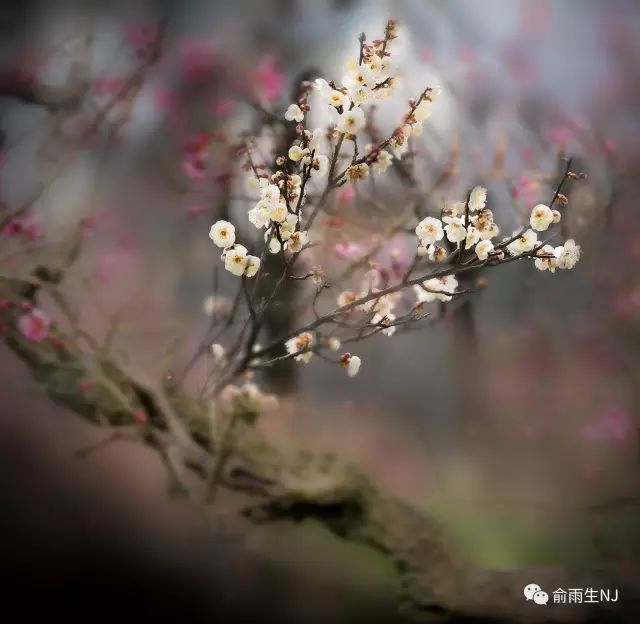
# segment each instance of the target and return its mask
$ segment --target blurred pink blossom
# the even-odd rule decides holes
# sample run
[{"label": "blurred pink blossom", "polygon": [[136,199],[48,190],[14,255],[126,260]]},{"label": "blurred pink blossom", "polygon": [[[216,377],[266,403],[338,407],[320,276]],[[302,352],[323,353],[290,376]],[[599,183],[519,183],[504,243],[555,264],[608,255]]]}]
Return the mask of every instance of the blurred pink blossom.
[{"label": "blurred pink blossom", "polygon": [[205,173],[208,156],[208,151],[212,137],[210,133],[201,132],[197,134],[186,142],[184,149],[183,169],[188,177],[192,180],[199,180],[203,178]]},{"label": "blurred pink blossom", "polygon": [[567,145],[574,137],[575,134],[574,129],[567,126],[556,126],[549,130],[547,137],[548,141],[558,149],[564,149]]},{"label": "blurred pink blossom", "polygon": [[207,208],[200,204],[192,204],[187,209],[187,215],[191,217],[197,216],[203,214],[207,213]]},{"label": "blurred pink blossom", "polygon": [[42,309],[34,308],[19,318],[18,327],[21,333],[27,338],[32,341],[39,342],[45,339],[49,333],[50,319],[48,315]]},{"label": "blurred pink blossom", "polygon": [[96,95],[101,96],[116,96],[120,94],[124,84],[123,78],[116,76],[107,75],[95,79],[93,84]]},{"label": "blurred pink blossom", "polygon": [[339,200],[345,203],[349,203],[354,200],[356,195],[354,187],[351,183],[343,185],[338,194]]},{"label": "blurred pink blossom", "polygon": [[168,112],[175,109],[177,106],[177,98],[172,90],[165,87],[156,90],[154,96],[154,103],[155,107],[164,112]]},{"label": "blurred pink blossom", "polygon": [[148,421],[148,417],[147,413],[143,410],[139,409],[134,412],[134,418],[138,423],[142,424],[146,424]]},{"label": "blurred pink blossom", "polygon": [[334,248],[335,252],[339,258],[344,259],[353,259],[358,257],[362,254],[363,250],[361,246],[357,244],[353,243],[337,243]]},{"label": "blurred pink blossom", "polygon": [[430,63],[433,59],[433,53],[430,47],[426,45],[421,45],[418,51],[418,55],[420,60],[425,63]]},{"label": "blurred pink blossom", "polygon": [[154,44],[158,36],[158,29],[154,24],[148,21],[142,20],[129,23],[125,26],[124,33],[124,37],[126,41],[133,49],[136,55],[140,58],[146,57]]},{"label": "blurred pink blossom", "polygon": [[267,101],[272,102],[278,99],[283,91],[285,79],[284,75],[278,69],[274,55],[269,55],[262,58],[258,65],[256,75],[258,83],[258,97]]},{"label": "blurred pink blossom", "polygon": [[617,408],[610,408],[585,425],[582,429],[582,435],[587,439],[594,442],[602,441],[607,442],[622,442],[628,439],[632,431],[633,427],[632,420],[629,414],[625,409]]},{"label": "blurred pink blossom", "polygon": [[31,241],[37,240],[41,235],[41,230],[35,222],[30,220],[14,219],[10,219],[3,227],[0,233],[6,236],[17,238],[18,237]]},{"label": "blurred pink blossom", "polygon": [[519,199],[526,204],[532,204],[538,197],[540,189],[540,184],[535,180],[527,176],[523,175],[519,177],[519,178],[517,183],[513,189],[513,196]]},{"label": "blurred pink blossom", "polygon": [[215,45],[210,39],[199,37],[192,37],[182,42],[180,53],[180,70],[184,78],[191,81],[200,81],[211,77],[216,67],[217,61],[217,50]]},{"label": "blurred pink blossom", "polygon": [[459,48],[457,55],[458,58],[461,62],[470,64],[476,62],[476,55],[475,51],[471,48],[466,46],[463,46]]},{"label": "blurred pink blossom", "polygon": [[614,154],[616,151],[616,146],[615,142],[611,139],[605,139],[603,142],[602,147],[605,154],[610,155]]},{"label": "blurred pink blossom", "polygon": [[121,247],[104,253],[98,258],[95,276],[98,281],[107,282],[121,274],[132,263],[132,254],[130,250],[124,247]]}]

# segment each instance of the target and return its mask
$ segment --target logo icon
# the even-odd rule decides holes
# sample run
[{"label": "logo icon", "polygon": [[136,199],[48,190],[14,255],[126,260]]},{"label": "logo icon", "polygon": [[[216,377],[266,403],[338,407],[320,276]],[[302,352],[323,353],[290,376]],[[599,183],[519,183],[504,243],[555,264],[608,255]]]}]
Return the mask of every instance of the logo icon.
[{"label": "logo icon", "polygon": [[524,595],[527,601],[528,600],[532,600],[534,596],[535,593],[538,592],[542,591],[540,586],[534,583],[532,583],[524,587]]},{"label": "logo icon", "polygon": [[534,583],[532,583],[525,586],[523,592],[527,601],[531,600],[539,605],[545,605],[548,603],[549,597],[547,593],[538,585]]},{"label": "logo icon", "polygon": [[536,604],[541,605],[546,605],[549,599],[549,598],[548,594],[544,591],[537,591],[533,596],[533,600]]}]

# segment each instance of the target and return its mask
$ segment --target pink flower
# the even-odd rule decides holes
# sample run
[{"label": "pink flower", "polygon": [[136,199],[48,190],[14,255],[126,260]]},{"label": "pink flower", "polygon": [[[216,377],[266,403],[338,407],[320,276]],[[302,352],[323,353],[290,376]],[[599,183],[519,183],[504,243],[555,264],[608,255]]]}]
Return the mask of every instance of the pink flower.
[{"label": "pink flower", "polygon": [[168,112],[174,110],[177,106],[177,99],[173,91],[167,88],[158,88],[154,95],[154,104],[156,108],[164,112]]},{"label": "pink flower", "polygon": [[583,427],[582,432],[583,437],[593,442],[622,442],[628,439],[632,431],[633,427],[632,419],[626,410],[618,408],[608,409]]},{"label": "pink flower", "polygon": [[282,92],[284,85],[284,75],[278,71],[274,55],[269,55],[262,58],[258,65],[256,75],[258,83],[258,97],[267,101],[272,102],[278,99]]},{"label": "pink flower", "polygon": [[344,259],[352,259],[358,257],[362,254],[362,246],[352,243],[337,243],[334,249],[339,258]]},{"label": "pink flower", "polygon": [[206,168],[206,159],[202,157],[187,157],[183,162],[183,169],[188,178],[194,181],[201,180],[204,176]]},{"label": "pink flower", "polygon": [[180,51],[180,70],[186,80],[195,81],[200,81],[210,77],[215,69],[217,58],[217,52],[214,44],[205,38],[200,38],[194,37],[184,42]]},{"label": "pink flower", "polygon": [[212,102],[211,108],[211,112],[214,116],[219,117],[225,117],[230,115],[234,111],[235,104],[232,100],[228,99],[217,99]]},{"label": "pink flower", "polygon": [[40,230],[35,222],[16,219],[10,219],[4,226],[0,232],[2,234],[11,237],[22,237],[27,240],[33,241],[37,239],[41,234]]},{"label": "pink flower", "polygon": [[158,35],[158,31],[155,25],[147,21],[138,21],[128,24],[125,28],[124,36],[126,41],[131,45],[136,55],[140,58],[146,57],[156,41]]},{"label": "pink flower", "polygon": [[4,235],[11,237],[16,237],[22,234],[23,229],[21,221],[14,219],[10,219],[3,227],[0,232]]},{"label": "pink flower", "polygon": [[574,134],[573,130],[566,126],[559,126],[551,129],[548,133],[548,141],[558,148],[560,149],[564,149],[569,141],[573,138]]},{"label": "pink flower", "polygon": [[428,63],[432,61],[434,56],[432,50],[426,45],[421,45],[418,51],[419,58],[423,63]]},{"label": "pink flower", "polygon": [[123,247],[121,247],[101,254],[98,259],[95,274],[96,281],[107,282],[117,278],[123,274],[130,266],[132,261],[132,256],[130,251]]},{"label": "pink flower", "polygon": [[196,205],[192,205],[187,208],[187,212],[188,216],[193,217],[203,214],[207,213],[207,208],[204,206],[200,204],[194,204]]},{"label": "pink flower", "polygon": [[461,62],[468,63],[472,63],[476,60],[476,56],[475,52],[472,48],[468,47],[461,47],[458,51],[458,58]]},{"label": "pink flower", "polygon": [[48,336],[50,324],[50,318],[44,311],[38,308],[33,308],[31,311],[21,317],[18,321],[18,328],[23,335],[30,340],[37,342],[43,341]]},{"label": "pink flower", "polygon": [[343,185],[338,194],[339,200],[344,203],[349,203],[355,199],[355,190],[352,184]]},{"label": "pink flower", "polygon": [[526,204],[532,203],[537,199],[540,189],[540,184],[535,180],[523,175],[519,179],[516,185],[512,190],[514,197],[521,199]]},{"label": "pink flower", "polygon": [[199,180],[203,178],[205,173],[208,156],[208,150],[212,138],[210,133],[199,133],[187,141],[184,148],[184,152],[183,169],[188,177],[192,180]]},{"label": "pink flower", "polygon": [[148,417],[147,413],[143,410],[139,409],[141,410],[136,410],[133,415],[135,420],[139,423],[142,424],[146,424],[148,421]]},{"label": "pink flower", "polygon": [[120,94],[124,84],[124,80],[120,77],[107,75],[98,78],[94,80],[94,90],[97,96],[116,96]]}]

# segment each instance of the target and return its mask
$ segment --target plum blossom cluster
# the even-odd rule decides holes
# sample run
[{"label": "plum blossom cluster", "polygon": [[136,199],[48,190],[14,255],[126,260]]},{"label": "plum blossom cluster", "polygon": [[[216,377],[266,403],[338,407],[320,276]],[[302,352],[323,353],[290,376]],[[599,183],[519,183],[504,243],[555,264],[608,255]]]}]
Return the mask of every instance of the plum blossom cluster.
[{"label": "plum blossom cluster", "polygon": [[[300,252],[309,241],[308,232],[299,229],[303,192],[303,179],[298,173],[288,174],[283,171],[277,171],[270,179],[263,177],[258,177],[256,181],[260,195],[260,199],[248,213],[248,221],[260,230],[265,229],[264,238],[270,252],[276,254],[282,249],[295,253]],[[318,160],[305,155],[304,159],[308,172],[319,170]],[[251,179],[251,186],[255,181]]]},{"label": "plum blossom cluster", "polygon": [[[254,329],[237,338],[238,352],[216,357],[220,375],[228,383],[253,370],[287,358],[307,365],[315,356],[342,366],[350,377],[358,374],[362,363],[359,356],[340,349],[343,344],[356,342],[375,335],[394,336],[399,328],[427,317],[424,305],[433,302],[448,303],[461,294],[458,274],[466,269],[492,266],[520,258],[530,258],[539,270],[571,269],[580,260],[581,248],[571,239],[553,247],[541,234],[560,222],[562,213],[553,206],[565,196],[560,193],[565,180],[579,175],[567,171],[550,205],[538,204],[531,209],[527,225],[510,236],[502,236],[484,186],[475,186],[464,201],[445,203],[439,216],[420,217],[415,229],[417,240],[413,262],[396,257],[379,262],[365,246],[345,239],[335,246],[337,260],[348,263],[350,276],[365,268],[359,288],[333,290],[331,310],[319,311],[320,293],[335,286],[327,281],[322,267],[309,267],[310,249],[327,241],[326,234],[316,235],[312,225],[326,221],[338,227],[341,220],[328,198],[342,187],[349,188],[372,175],[382,174],[409,153],[413,139],[422,133],[424,124],[431,116],[440,88],[428,87],[408,104],[395,129],[382,139],[378,138],[370,115],[376,103],[393,95],[397,84],[395,59],[392,55],[399,32],[396,22],[388,22],[383,38],[368,42],[364,36],[360,39],[359,59],[347,63],[347,72],[339,82],[322,78],[300,83],[297,98],[279,115],[273,115],[275,128],[280,127],[287,142],[272,141],[277,150],[266,156],[259,139],[243,139],[238,148],[251,196],[243,218],[259,232],[261,257],[250,255],[245,247],[236,242],[236,226],[224,219],[211,226],[210,237],[222,251],[225,268],[236,276],[263,278],[259,267],[269,253],[281,258],[282,272],[268,296],[252,301],[260,289],[245,293],[250,314],[247,324]],[[266,314],[285,278],[310,281],[316,291],[306,313],[313,313],[315,320],[273,339],[266,347],[257,347]],[[199,137],[188,149],[189,172],[193,176],[206,168],[206,137]],[[310,119],[329,119],[325,127],[308,127]],[[279,136],[270,129],[269,139]],[[402,238],[413,241],[405,231]],[[315,218],[324,211],[327,217]]]},{"label": "plum blossom cluster", "polygon": [[219,220],[211,227],[209,236],[215,245],[223,249],[221,259],[224,263],[225,269],[234,275],[239,276],[254,277],[258,271],[260,264],[260,258],[249,254],[247,248],[242,245],[236,243],[235,230],[235,226],[229,222],[224,220]]},{"label": "plum blossom cluster", "polygon": [[[501,231],[494,221],[494,214],[487,206],[487,189],[477,185],[470,193],[466,202],[456,202],[445,208],[441,219],[429,216],[421,220],[414,230],[418,238],[417,256],[427,256],[431,262],[446,262],[450,255],[445,244],[457,251],[472,253],[479,262],[498,262],[504,259],[506,254],[512,257],[532,257],[538,270],[572,269],[580,259],[581,249],[571,238],[562,245],[554,247],[538,239],[538,233],[545,231],[562,220],[560,211],[539,203],[530,211],[529,226],[498,242],[494,242]],[[459,285],[453,274],[428,280],[414,287],[419,302],[440,301],[449,301]]]}]

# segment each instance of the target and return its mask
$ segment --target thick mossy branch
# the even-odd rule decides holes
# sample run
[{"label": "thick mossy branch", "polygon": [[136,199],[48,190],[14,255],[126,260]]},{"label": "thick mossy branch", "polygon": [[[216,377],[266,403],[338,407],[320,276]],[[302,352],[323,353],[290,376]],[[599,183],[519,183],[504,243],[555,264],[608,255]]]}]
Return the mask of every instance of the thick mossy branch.
[{"label": "thick mossy branch", "polygon": [[[315,520],[346,540],[372,547],[389,557],[400,574],[400,600],[410,615],[424,621],[479,618],[483,621],[608,621],[607,604],[563,605],[563,609],[534,606],[524,600],[521,588],[534,581],[550,592],[557,587],[617,587],[623,595],[628,584],[608,573],[543,569],[497,572],[478,568],[462,557],[439,522],[401,501],[383,496],[363,475],[331,454],[282,452],[267,441],[256,426],[241,420],[235,428],[219,485],[248,495],[243,514],[254,523]],[[28,367],[31,374],[53,400],[67,407],[85,419],[112,431],[134,431],[134,437],[157,450],[174,478],[180,482],[187,471],[206,483],[216,462],[217,440],[206,407],[175,387],[150,388],[111,361],[79,346],[82,338],[76,331],[63,332],[54,326],[44,342],[29,341],[16,329],[23,302],[33,302],[37,293],[33,280],[0,279],[0,328],[3,341]],[[135,419],[138,409],[146,413],[146,423]]]}]

